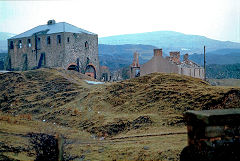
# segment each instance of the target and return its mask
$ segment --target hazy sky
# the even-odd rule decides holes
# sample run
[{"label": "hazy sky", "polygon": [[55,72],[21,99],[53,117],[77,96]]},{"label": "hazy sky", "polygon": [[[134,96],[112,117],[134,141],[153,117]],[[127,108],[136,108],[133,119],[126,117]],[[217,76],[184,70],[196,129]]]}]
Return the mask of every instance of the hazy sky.
[{"label": "hazy sky", "polygon": [[44,24],[50,19],[54,19],[58,22],[67,22],[76,26],[98,34],[100,37],[123,34],[147,32],[164,30],[168,30],[180,32],[188,34],[201,35],[220,40],[240,42],[240,0],[78,0],[44,1],[40,0],[36,1],[4,1],[0,0],[0,32],[8,32],[18,34],[30,29],[36,26]]}]

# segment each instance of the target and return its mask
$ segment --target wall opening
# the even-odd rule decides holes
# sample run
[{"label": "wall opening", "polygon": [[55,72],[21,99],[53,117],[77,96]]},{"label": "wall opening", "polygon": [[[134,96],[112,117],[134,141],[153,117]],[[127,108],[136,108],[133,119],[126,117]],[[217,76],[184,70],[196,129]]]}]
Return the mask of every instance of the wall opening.
[{"label": "wall opening", "polygon": [[89,47],[87,40],[85,43],[85,49],[88,49]]},{"label": "wall opening", "polygon": [[87,65],[85,72],[85,74],[91,77],[96,79],[96,70],[94,66],[92,65]]},{"label": "wall opening", "polygon": [[51,40],[49,35],[47,38],[47,45],[50,45],[51,44]]},{"label": "wall opening", "polygon": [[22,70],[24,71],[28,70],[28,61],[27,54],[23,54],[23,66]]},{"label": "wall opening", "polygon": [[10,46],[9,47],[10,49],[14,49],[14,46],[13,41],[10,41]]},{"label": "wall opening", "polygon": [[78,69],[79,69],[77,64],[76,63],[72,63],[68,65],[67,70],[71,70],[78,71]]},{"label": "wall opening", "polygon": [[41,53],[40,57],[37,68],[45,67],[46,65],[46,60],[45,53]]},{"label": "wall opening", "polygon": [[29,49],[32,45],[31,44],[31,39],[28,39],[27,42]]},{"label": "wall opening", "polygon": [[140,77],[140,69],[136,69],[135,72],[135,77]]},{"label": "wall opening", "polygon": [[37,41],[37,49],[40,49],[41,47],[41,40],[38,36]]},{"label": "wall opening", "polygon": [[19,40],[18,43],[18,48],[22,48],[22,40]]},{"label": "wall opening", "polygon": [[109,81],[108,78],[108,73],[103,73],[102,76],[102,80],[105,81]]},{"label": "wall opening", "polygon": [[61,44],[61,35],[57,35],[57,43],[60,44]]}]

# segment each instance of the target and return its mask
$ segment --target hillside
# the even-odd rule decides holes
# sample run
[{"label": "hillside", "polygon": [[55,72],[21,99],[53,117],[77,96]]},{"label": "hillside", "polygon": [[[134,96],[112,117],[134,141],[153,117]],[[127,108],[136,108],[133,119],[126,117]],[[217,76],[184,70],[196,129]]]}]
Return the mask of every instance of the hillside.
[{"label": "hillside", "polygon": [[217,65],[218,64],[207,65],[206,71],[207,77],[207,78],[224,79],[230,78],[235,79],[240,79],[240,65],[239,63],[237,64],[233,64]]},{"label": "hillside", "polygon": [[[219,49],[219,50],[208,52],[207,50],[206,55],[206,63],[210,65],[211,64],[222,64],[220,65],[227,64],[235,64],[240,62],[240,49]],[[193,55],[189,55],[189,59],[190,59],[197,63],[201,65],[203,65],[203,54],[191,54]]]},{"label": "hillside", "polygon": [[182,115],[184,111],[191,109],[198,110],[204,109],[229,108],[233,108],[240,107],[240,88],[214,87],[201,80],[175,74],[165,74],[155,73],[134,79],[112,83],[107,83],[100,85],[90,85],[83,80],[91,78],[72,71],[66,71],[58,69],[38,69],[40,70],[21,72],[12,72],[0,74],[0,115],[0,158],[9,158],[23,160],[33,160],[36,155],[32,146],[29,142],[29,133],[61,134],[65,137],[64,146],[64,160],[71,160],[77,159],[104,160],[166,160],[170,158],[173,160],[179,159],[179,154],[187,142],[186,128],[184,124]]},{"label": "hillside", "polygon": [[105,37],[99,38],[99,43],[102,44],[114,45],[133,44],[138,44],[151,45],[155,46],[159,48],[163,48],[163,50],[168,52],[171,51],[177,50],[178,51],[188,52],[189,54],[196,53],[201,54],[203,51],[203,45],[207,46],[208,50],[208,51],[212,51],[224,48],[229,49],[236,49],[236,48],[240,49],[240,43],[238,43],[227,41],[220,41],[197,35],[189,35],[177,32],[171,31],[157,31],[155,32],[150,32],[134,34],[121,35]]}]

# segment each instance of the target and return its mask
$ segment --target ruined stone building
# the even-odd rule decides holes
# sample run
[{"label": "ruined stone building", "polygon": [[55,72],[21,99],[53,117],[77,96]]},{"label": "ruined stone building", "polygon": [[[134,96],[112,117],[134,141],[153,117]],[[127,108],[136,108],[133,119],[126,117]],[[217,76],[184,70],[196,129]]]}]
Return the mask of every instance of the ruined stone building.
[{"label": "ruined stone building", "polygon": [[134,54],[134,57],[132,65],[130,67],[130,78],[139,77],[140,75],[140,68],[139,59],[139,55],[136,51]]},{"label": "ruined stone building", "polygon": [[109,68],[106,66],[100,66],[101,76],[101,81],[110,81],[111,80],[111,76]]},{"label": "ruined stone building", "polygon": [[98,55],[98,35],[64,22],[57,23],[53,20],[49,20],[46,25],[41,25],[15,36],[8,39],[8,68],[12,70],[28,70],[35,69],[43,67],[60,67],[66,69],[72,70],[76,70],[89,76],[93,77],[97,79],[101,79],[100,72],[99,60]]},{"label": "ruined stone building", "polygon": [[[175,73],[189,76],[197,78],[204,79],[204,69],[200,66],[192,61],[188,59],[188,54],[184,54],[184,59],[181,63],[180,58],[180,52],[170,52],[170,56],[168,56],[164,58],[162,54],[162,49],[154,49],[154,55],[151,60],[150,60],[144,64],[137,68],[140,70],[140,76],[141,76],[156,72],[165,73]],[[130,67],[130,78],[138,77],[139,76],[135,70],[134,69],[136,68],[135,61],[136,63],[135,56],[138,60],[138,56],[136,57],[134,53],[134,59],[133,63]]]}]

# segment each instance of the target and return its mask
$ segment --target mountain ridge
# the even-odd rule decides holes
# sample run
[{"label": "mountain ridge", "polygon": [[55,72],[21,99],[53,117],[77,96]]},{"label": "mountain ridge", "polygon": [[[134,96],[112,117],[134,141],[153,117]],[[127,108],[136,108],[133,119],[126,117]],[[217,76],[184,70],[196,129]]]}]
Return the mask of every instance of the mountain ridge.
[{"label": "mountain ridge", "polygon": [[203,46],[205,45],[209,51],[213,51],[219,49],[226,48],[239,48],[240,50],[240,43],[228,41],[221,41],[208,38],[204,36],[196,35],[192,35],[184,34],[179,32],[171,31],[155,31],[153,32],[147,32],[143,33],[131,34],[118,35],[106,37],[99,38],[99,44],[117,45],[130,44],[135,44],[152,45],[167,51],[174,50],[187,52],[190,54],[197,53],[199,54],[203,52]]}]

